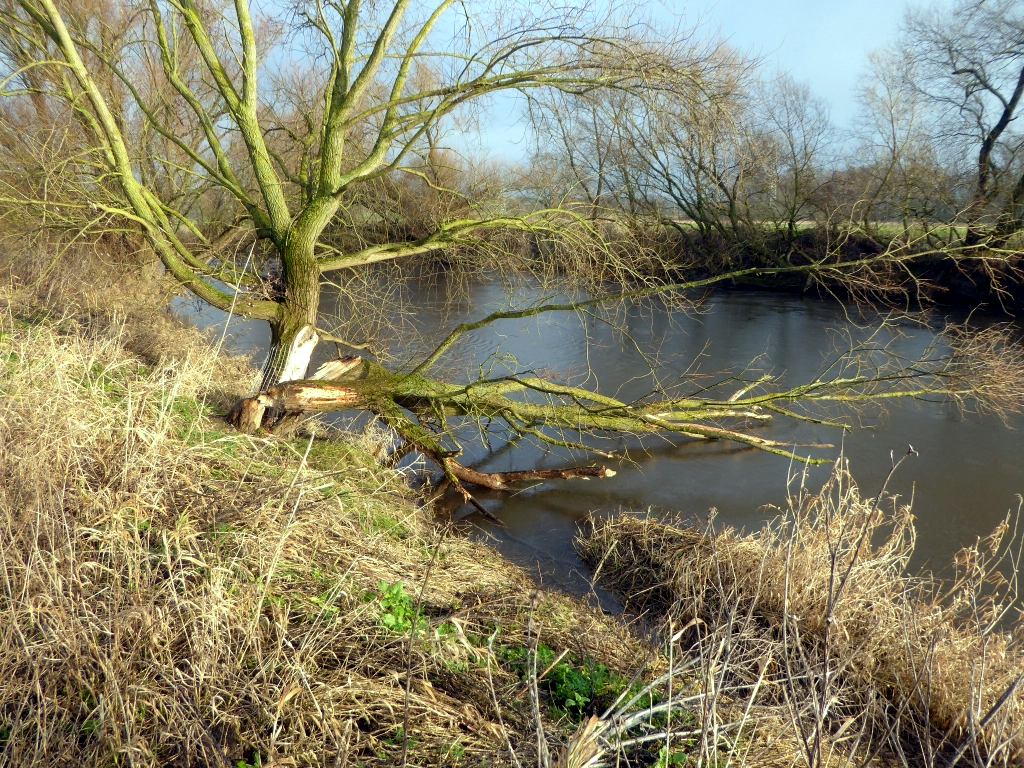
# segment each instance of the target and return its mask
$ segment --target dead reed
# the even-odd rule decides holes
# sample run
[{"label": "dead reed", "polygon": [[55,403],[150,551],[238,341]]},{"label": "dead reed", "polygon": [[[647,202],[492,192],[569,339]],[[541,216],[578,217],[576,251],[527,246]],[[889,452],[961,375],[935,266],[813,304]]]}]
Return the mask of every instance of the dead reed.
[{"label": "dead reed", "polygon": [[441,530],[411,500],[405,479],[347,442],[250,438],[231,432],[216,415],[217,392],[229,392],[246,370],[240,362],[216,357],[201,337],[170,322],[144,329],[94,314],[38,314],[9,294],[0,321],[0,586],[0,766],[326,765],[493,765],[532,759],[534,722],[501,650],[523,646],[529,615],[544,625],[543,642],[626,671],[643,649],[618,622],[558,594],[535,601],[531,579],[487,548]]},{"label": "dead reed", "polygon": [[697,735],[687,754],[703,756],[706,765],[723,756],[721,738],[708,739],[709,729],[729,725],[733,732],[724,750],[729,762],[813,766],[886,764],[936,766],[1018,766],[1024,764],[1023,627],[1016,612],[1020,540],[1013,515],[990,536],[960,551],[950,579],[908,575],[907,566],[914,547],[913,519],[908,508],[897,506],[885,511],[878,499],[864,499],[841,460],[820,492],[799,491],[779,517],[759,532],[745,535],[713,524],[664,523],[630,515],[595,522],[578,543],[583,557],[596,571],[600,583],[621,593],[632,610],[651,614],[681,643],[679,652],[703,696],[690,703]]}]

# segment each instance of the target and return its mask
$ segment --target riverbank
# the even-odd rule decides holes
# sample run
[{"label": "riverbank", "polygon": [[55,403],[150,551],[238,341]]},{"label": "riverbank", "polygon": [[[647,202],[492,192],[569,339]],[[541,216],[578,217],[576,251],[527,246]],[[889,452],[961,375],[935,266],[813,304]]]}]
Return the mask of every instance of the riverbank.
[{"label": "riverbank", "polygon": [[[131,319],[81,315],[46,316],[12,304],[2,318],[2,495],[0,501],[4,630],[0,644],[0,763],[8,765],[395,765],[434,765],[507,763],[511,750],[525,762],[536,748],[535,724],[515,661],[528,653],[527,623],[548,649],[571,652],[558,671],[586,678],[590,669],[603,671],[598,700],[625,684],[648,650],[621,622],[560,594],[539,594],[531,579],[491,550],[435,526],[398,473],[381,468],[372,458],[373,444],[330,433],[288,441],[246,437],[230,431],[219,417],[247,372],[243,361],[215,356],[198,332],[171,322],[140,332]],[[572,720],[558,726],[546,712],[544,721],[554,748]]]},{"label": "riverbank", "polygon": [[[793,659],[818,657],[822,585],[829,582],[827,537],[821,528],[796,569],[786,564],[793,539],[686,531],[628,516],[596,527],[580,544],[597,580],[622,595],[633,619],[608,616],[578,599],[545,590],[494,551],[450,532],[423,509],[400,473],[380,467],[373,432],[352,436],[320,426],[292,440],[239,435],[221,419],[254,375],[246,360],[217,354],[215,342],[159,312],[128,312],[131,303],[58,310],[9,291],[0,327],[3,402],[0,406],[0,607],[6,620],[0,638],[0,765],[530,765],[546,750],[558,766],[612,764],[622,754],[638,765],[694,765],[730,759],[744,765],[897,764],[898,749],[939,766],[963,744],[1010,764],[1019,759],[1020,693],[1012,688],[999,706],[1000,687],[1021,659],[1019,638],[969,612],[920,613],[937,582],[903,576],[913,534],[904,515],[896,543],[865,555],[848,592],[854,608],[871,598],[871,611],[836,609],[836,635],[844,638],[824,704],[817,705],[814,664],[793,675]],[[888,665],[885,645],[860,643],[858,632],[883,615],[956,639],[968,653],[917,668],[919,655]],[[941,699],[948,734],[908,730],[922,695],[936,702],[939,689],[922,685],[940,670],[948,678],[983,679],[982,695]],[[878,512],[853,493],[828,518],[849,533]],[[999,541],[980,544],[965,572],[984,595]],[[849,669],[899,670],[896,680],[870,678],[888,698],[864,696]],[[800,602],[788,607],[803,623],[778,622],[780,586],[800,576]],[[772,641],[767,655],[749,641],[753,629]],[[723,579],[723,562],[746,570]]]},{"label": "riverbank", "polygon": [[891,499],[864,498],[841,460],[824,486],[812,493],[802,488],[768,525],[747,535],[719,524],[678,518],[664,522],[628,515],[594,521],[578,543],[583,559],[596,571],[599,584],[627,598],[627,612],[657,616],[669,634],[677,634],[690,656],[705,660],[705,677],[718,677],[717,684],[738,700],[732,705],[742,711],[782,714],[770,729],[774,738],[790,740],[797,755],[794,765],[866,765],[869,755],[901,754],[913,765],[1021,765],[1024,760],[1024,698],[1019,690],[1024,674],[1024,632],[1015,574],[1021,550],[1018,516],[1010,515],[992,534],[963,549],[956,558],[954,578],[944,582],[907,572],[917,537],[910,508]]}]

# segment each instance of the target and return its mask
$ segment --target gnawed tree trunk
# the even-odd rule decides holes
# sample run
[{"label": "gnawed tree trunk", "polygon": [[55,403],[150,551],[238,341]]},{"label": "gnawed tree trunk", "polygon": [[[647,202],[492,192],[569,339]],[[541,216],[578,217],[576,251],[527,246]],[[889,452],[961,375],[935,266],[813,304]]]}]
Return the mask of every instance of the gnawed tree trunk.
[{"label": "gnawed tree trunk", "polygon": [[226,419],[240,431],[246,434],[252,434],[260,430],[266,411],[266,406],[256,397],[242,399],[236,404]]},{"label": "gnawed tree trunk", "polygon": [[[308,379],[302,379],[318,336],[313,332],[311,342],[309,334],[298,334],[297,339],[297,352],[293,350],[290,357],[292,368],[286,370],[293,378],[271,386],[251,397],[243,399],[235,405],[227,420],[244,433],[251,434],[262,428],[265,416],[270,412],[276,414],[276,421],[270,428],[276,432],[283,421],[294,423],[301,414],[313,412],[329,412],[351,408],[359,400],[359,394],[350,388],[332,381],[362,368],[362,359],[354,356],[338,358],[324,364]],[[293,375],[301,366],[301,373],[297,376]]]},{"label": "gnawed tree trunk", "polygon": [[310,378],[311,380],[327,381],[331,381],[340,379],[356,369],[362,367],[362,359],[357,356],[345,356],[328,361],[321,365]]},{"label": "gnawed tree trunk", "polygon": [[253,397],[243,399],[235,405],[228,417],[229,422],[244,433],[251,434],[263,427],[264,416],[269,409],[281,414],[280,419],[300,414],[345,410],[356,406],[361,398],[359,393],[341,384],[310,379],[281,383]]},{"label": "gnawed tree trunk", "polygon": [[265,365],[259,389],[262,392],[281,382],[300,380],[304,379],[313,353],[319,341],[319,336],[311,325],[304,324],[292,329],[274,327],[272,323],[272,340],[269,357]]},{"label": "gnawed tree trunk", "polygon": [[295,334],[289,345],[286,357],[278,380],[283,382],[304,379],[313,353],[319,340],[319,336],[311,326],[305,325]]}]

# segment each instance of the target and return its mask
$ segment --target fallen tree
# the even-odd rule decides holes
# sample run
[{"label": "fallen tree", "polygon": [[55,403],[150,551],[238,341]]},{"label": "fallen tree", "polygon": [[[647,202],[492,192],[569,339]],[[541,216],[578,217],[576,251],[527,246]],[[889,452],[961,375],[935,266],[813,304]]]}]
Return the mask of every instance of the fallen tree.
[{"label": "fallen tree", "polygon": [[[823,463],[831,459],[798,454],[798,447],[753,432],[778,418],[808,421],[846,430],[846,425],[814,411],[815,407],[842,407],[897,398],[947,398],[1007,415],[1024,407],[1024,349],[999,327],[971,334],[951,327],[941,339],[949,347],[932,346],[917,360],[904,360],[880,341],[883,328],[837,354],[814,381],[787,388],[768,375],[746,383],[726,398],[703,395],[674,396],[658,391],[632,403],[538,377],[511,375],[459,384],[428,378],[427,373],[473,324],[458,327],[420,366],[410,372],[394,372],[373,361],[350,356],[327,362],[310,379],[282,382],[236,404],[228,419],[243,432],[289,432],[302,415],[352,409],[369,411],[391,428],[408,449],[419,451],[442,469],[448,480],[469,499],[464,483],[501,491],[518,481],[545,479],[604,478],[616,473],[604,465],[590,465],[548,470],[482,473],[460,464],[462,448],[451,425],[467,419],[504,425],[511,440],[530,439],[588,457],[611,459],[616,455],[600,443],[619,436],[671,435],[700,440],[724,440],[796,460]],[[486,318],[487,323],[513,313],[501,312]]]}]

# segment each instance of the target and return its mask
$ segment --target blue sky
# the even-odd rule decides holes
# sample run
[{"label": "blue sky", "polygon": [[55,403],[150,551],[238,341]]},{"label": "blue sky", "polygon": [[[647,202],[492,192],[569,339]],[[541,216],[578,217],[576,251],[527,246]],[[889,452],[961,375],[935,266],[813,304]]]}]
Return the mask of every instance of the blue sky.
[{"label": "blue sky", "polygon": [[[895,42],[900,23],[909,4],[907,0],[705,0],[686,2],[679,0],[655,0],[650,10],[657,13],[660,8],[667,17],[681,17],[688,25],[700,21],[705,30],[716,33],[742,51],[761,58],[768,72],[784,71],[810,85],[814,93],[829,100],[833,122],[840,128],[849,127],[856,111],[855,95],[858,82],[866,70],[869,52]],[[524,139],[524,124],[517,123],[511,102],[498,100],[491,114],[491,121],[483,139],[483,155],[513,161],[523,158],[529,149]]]},{"label": "blue sky", "polygon": [[865,70],[869,52],[893,43],[908,3],[904,0],[768,0],[759,3],[749,0],[720,0],[703,4],[694,3],[661,2],[670,12],[684,12],[689,19],[703,13],[707,23],[735,46],[746,52],[763,56],[769,68],[787,71],[797,80],[808,82],[816,94],[825,97],[831,103],[833,120],[840,126],[848,125],[856,108],[854,97],[858,80]]}]

